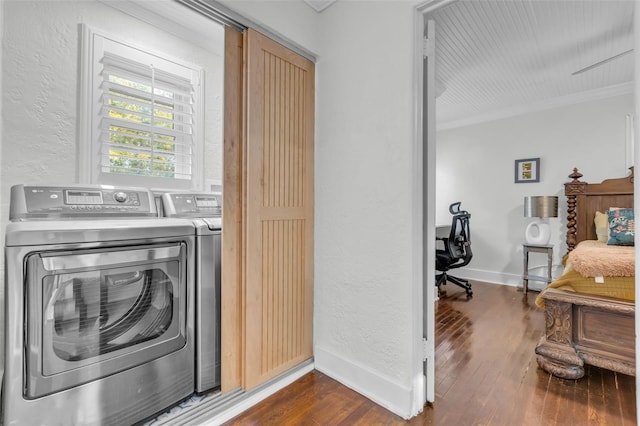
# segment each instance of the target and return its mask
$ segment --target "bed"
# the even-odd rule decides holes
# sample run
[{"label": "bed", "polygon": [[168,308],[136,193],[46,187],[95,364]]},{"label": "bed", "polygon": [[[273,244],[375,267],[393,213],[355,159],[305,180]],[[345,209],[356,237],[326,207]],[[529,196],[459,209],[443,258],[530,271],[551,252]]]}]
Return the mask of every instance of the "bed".
[{"label": "bed", "polygon": [[[596,212],[606,212],[611,208],[633,208],[633,191],[634,173],[632,167],[627,177],[606,180],[600,183],[592,184],[581,181],[582,174],[575,168],[569,178],[573,179],[564,185],[567,199],[567,250],[565,271],[559,278],[547,286],[539,295],[536,302],[545,311],[545,332],[535,350],[538,365],[544,370],[555,376],[568,379],[578,379],[584,375],[584,365],[588,364],[635,376],[635,293],[633,272],[620,276],[598,275],[610,272],[594,272],[592,277],[584,276],[579,272],[597,263],[589,261],[584,255],[598,239],[594,222]],[[626,247],[634,258],[634,247]],[[607,287],[615,287],[611,293]],[[633,262],[629,268],[634,270]],[[609,257],[619,257],[615,254]]]}]

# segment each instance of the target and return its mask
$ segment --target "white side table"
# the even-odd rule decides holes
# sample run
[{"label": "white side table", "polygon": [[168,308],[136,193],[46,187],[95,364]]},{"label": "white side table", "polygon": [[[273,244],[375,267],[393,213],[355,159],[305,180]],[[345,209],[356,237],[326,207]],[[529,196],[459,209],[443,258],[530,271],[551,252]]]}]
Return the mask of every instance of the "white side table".
[{"label": "white side table", "polygon": [[[525,294],[528,292],[528,281],[531,280],[540,281],[551,284],[552,277],[553,245],[535,245],[524,243],[523,246],[524,266],[523,279],[523,290]],[[529,275],[529,270],[528,261],[530,252],[546,253],[548,262],[547,269],[547,277],[533,275]]]}]

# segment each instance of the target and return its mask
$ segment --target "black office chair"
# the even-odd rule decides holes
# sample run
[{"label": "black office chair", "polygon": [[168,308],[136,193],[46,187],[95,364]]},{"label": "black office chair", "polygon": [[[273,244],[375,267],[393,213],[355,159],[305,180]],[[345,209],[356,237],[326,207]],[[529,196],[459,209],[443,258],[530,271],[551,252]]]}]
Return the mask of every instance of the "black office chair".
[{"label": "black office chair", "polygon": [[436,270],[442,272],[436,275],[436,285],[439,291],[441,286],[450,282],[465,289],[467,296],[471,297],[473,294],[469,281],[447,274],[449,270],[466,266],[471,261],[472,257],[469,222],[470,214],[466,211],[460,211],[461,202],[457,202],[449,205],[449,211],[453,215],[451,229],[448,237],[437,237],[437,241],[443,241],[444,249],[436,249]]}]

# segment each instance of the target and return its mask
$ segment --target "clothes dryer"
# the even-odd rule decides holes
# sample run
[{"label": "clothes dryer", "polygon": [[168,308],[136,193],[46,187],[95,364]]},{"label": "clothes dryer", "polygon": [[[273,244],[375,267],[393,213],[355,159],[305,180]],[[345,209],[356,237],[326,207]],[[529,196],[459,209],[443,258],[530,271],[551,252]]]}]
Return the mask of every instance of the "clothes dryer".
[{"label": "clothes dryer", "polygon": [[195,236],[191,220],[157,218],[152,192],[142,188],[118,188],[103,186],[76,186],[18,185],[11,189],[10,222],[6,229],[4,310],[5,332],[2,419],[4,425],[121,425],[138,423],[193,394],[194,373],[193,294]]}]

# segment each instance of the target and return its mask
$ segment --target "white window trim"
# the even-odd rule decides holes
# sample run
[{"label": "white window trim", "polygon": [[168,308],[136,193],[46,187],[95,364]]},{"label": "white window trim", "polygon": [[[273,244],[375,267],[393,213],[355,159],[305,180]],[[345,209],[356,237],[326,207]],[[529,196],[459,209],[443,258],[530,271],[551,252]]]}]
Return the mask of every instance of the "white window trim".
[{"label": "white window trim", "polygon": [[[167,54],[155,51],[93,28],[85,24],[81,24],[79,86],[78,137],[78,179],[80,183],[123,184],[168,190],[202,190],[204,186],[204,121],[203,68],[168,56]],[[99,181],[99,168],[96,162],[96,142],[93,135],[93,130],[96,125],[96,104],[93,92],[94,67],[93,62],[95,50],[94,39],[96,35],[161,58],[191,69],[196,73],[194,85],[194,111],[192,171],[192,180],[185,180],[134,176],[128,175],[114,176],[114,182]],[[119,178],[124,181],[118,183]]]}]

